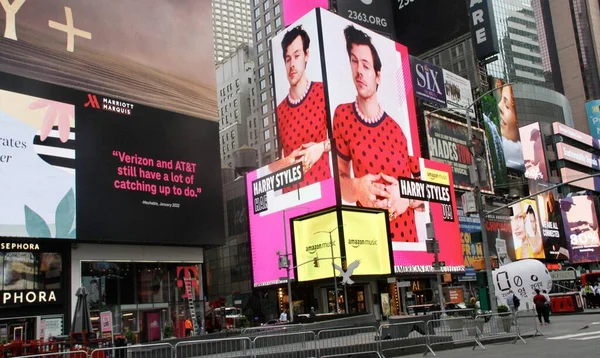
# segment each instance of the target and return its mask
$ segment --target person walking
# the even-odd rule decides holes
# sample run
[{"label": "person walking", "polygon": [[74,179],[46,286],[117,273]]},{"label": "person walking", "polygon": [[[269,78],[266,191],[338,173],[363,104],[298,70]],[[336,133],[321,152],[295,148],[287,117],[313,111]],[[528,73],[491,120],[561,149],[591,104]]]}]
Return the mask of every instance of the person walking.
[{"label": "person walking", "polygon": [[185,333],[186,337],[190,337],[192,334],[193,328],[193,324],[190,318],[188,316],[185,322]]},{"label": "person walking", "polygon": [[546,299],[544,313],[544,319],[547,324],[551,323],[550,322],[549,318],[551,310],[551,300],[549,295],[546,290],[543,290],[542,293],[545,299]]},{"label": "person walking", "polygon": [[283,310],[280,316],[279,321],[282,323],[286,323],[288,320],[288,318],[286,310]]},{"label": "person walking", "polygon": [[546,299],[541,293],[539,289],[535,289],[536,294],[533,298],[533,302],[536,309],[537,314],[539,322],[541,325],[546,324],[542,321],[542,317],[546,318],[545,317],[545,305]]}]

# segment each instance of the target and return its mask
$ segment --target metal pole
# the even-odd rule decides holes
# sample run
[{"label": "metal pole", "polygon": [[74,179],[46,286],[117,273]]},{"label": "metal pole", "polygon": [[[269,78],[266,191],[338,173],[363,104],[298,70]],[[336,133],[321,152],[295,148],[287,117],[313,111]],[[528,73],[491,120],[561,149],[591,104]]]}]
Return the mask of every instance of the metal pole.
[{"label": "metal pole", "polygon": [[334,258],[333,245],[332,234],[333,230],[329,232],[330,242],[331,255],[332,263],[331,261],[332,267],[334,284],[335,298],[336,310],[336,314],[340,314],[339,313],[338,290],[337,283],[336,271],[334,265]]},{"label": "metal pole", "polygon": [[[434,254],[434,267],[435,265],[437,283],[438,299],[441,311],[443,317],[445,314],[445,306],[443,301],[444,295],[443,297],[442,280],[442,276],[440,268],[439,255],[439,244],[434,234],[432,238],[433,242]],[[433,226],[433,216],[430,207],[429,214],[430,220]]]},{"label": "metal pole", "polygon": [[344,295],[345,309],[345,313],[348,314],[349,312],[348,296],[347,293],[347,285],[345,284],[343,285],[344,291]]},{"label": "metal pole", "polygon": [[293,323],[294,319],[293,308],[292,292],[290,274],[290,265],[288,248],[287,237],[287,231],[286,212],[287,211],[283,210],[283,222],[285,250],[286,264],[287,285],[288,297],[288,308],[289,316],[288,320]]},{"label": "metal pole", "polygon": [[[495,312],[497,309],[497,301],[495,295],[495,286],[493,281],[491,259],[488,242],[488,238],[486,228],[486,219],[484,211],[480,186],[481,182],[481,175],[477,163],[480,158],[475,155],[474,151],[472,151],[472,170],[475,174],[474,183],[475,188],[474,191],[477,209],[480,220],[483,250],[489,295],[490,305],[491,310]],[[472,131],[471,118],[469,114],[469,108],[474,104],[468,103],[465,109],[465,114],[468,131],[468,138],[471,147],[472,145]]]}]

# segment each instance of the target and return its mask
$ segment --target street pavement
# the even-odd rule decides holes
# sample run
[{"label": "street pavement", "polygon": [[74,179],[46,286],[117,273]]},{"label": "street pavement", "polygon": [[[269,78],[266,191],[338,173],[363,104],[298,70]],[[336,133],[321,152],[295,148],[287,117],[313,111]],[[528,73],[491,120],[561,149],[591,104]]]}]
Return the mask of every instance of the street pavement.
[{"label": "street pavement", "polygon": [[[551,324],[539,326],[539,330],[545,336],[538,336],[534,338],[525,338],[527,345],[519,341],[514,344],[507,342],[491,344],[483,342],[485,346],[485,352],[477,347],[474,351],[471,347],[443,351],[434,349],[438,357],[475,357],[484,356],[488,358],[552,357],[559,357],[596,358],[600,357],[600,315],[589,314],[575,315],[555,316],[551,317]],[[407,357],[422,357],[422,354],[406,356]]]}]

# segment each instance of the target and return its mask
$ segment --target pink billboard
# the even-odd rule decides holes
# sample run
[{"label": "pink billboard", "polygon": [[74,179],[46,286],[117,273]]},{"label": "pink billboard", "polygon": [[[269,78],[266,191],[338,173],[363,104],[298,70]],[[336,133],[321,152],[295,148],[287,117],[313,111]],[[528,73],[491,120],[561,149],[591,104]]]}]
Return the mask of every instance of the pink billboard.
[{"label": "pink billboard", "polygon": [[328,0],[282,0],[283,10],[283,16],[284,26],[288,26],[296,21],[309,12],[315,8],[320,7],[328,10]]}]

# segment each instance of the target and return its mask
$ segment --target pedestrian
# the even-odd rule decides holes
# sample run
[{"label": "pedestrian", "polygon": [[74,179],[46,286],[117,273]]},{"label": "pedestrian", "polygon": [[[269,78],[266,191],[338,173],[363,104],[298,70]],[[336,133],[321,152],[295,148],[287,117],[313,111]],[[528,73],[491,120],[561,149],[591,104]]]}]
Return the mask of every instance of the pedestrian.
[{"label": "pedestrian", "polygon": [[551,310],[551,300],[549,295],[546,290],[543,290],[542,293],[546,300],[545,304],[544,319],[547,324],[549,324],[550,323],[549,318]]},{"label": "pedestrian", "polygon": [[280,322],[284,323],[288,321],[287,313],[286,310],[283,310],[281,313],[279,320]]},{"label": "pedestrian", "polygon": [[193,324],[190,318],[188,317],[187,316],[185,323],[185,333],[186,337],[190,337],[192,333],[193,329]]},{"label": "pedestrian", "polygon": [[316,313],[314,307],[311,307],[309,314],[309,316],[312,320],[313,319],[316,317]]},{"label": "pedestrian", "polygon": [[515,310],[514,300],[515,296],[512,290],[510,290],[506,298],[506,301],[508,306],[513,314],[514,314]]},{"label": "pedestrian", "polygon": [[543,316],[545,319],[544,311],[545,313],[545,306],[546,298],[541,294],[539,289],[535,289],[536,294],[533,298],[533,302],[536,309],[537,314],[540,325],[545,323],[541,321]]},{"label": "pedestrian", "polygon": [[594,292],[592,286],[591,287],[590,283],[586,283],[585,288],[584,286],[585,293],[586,307],[589,308],[593,308],[594,304]]}]

